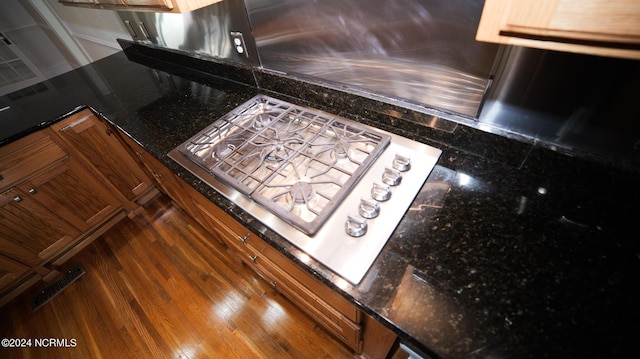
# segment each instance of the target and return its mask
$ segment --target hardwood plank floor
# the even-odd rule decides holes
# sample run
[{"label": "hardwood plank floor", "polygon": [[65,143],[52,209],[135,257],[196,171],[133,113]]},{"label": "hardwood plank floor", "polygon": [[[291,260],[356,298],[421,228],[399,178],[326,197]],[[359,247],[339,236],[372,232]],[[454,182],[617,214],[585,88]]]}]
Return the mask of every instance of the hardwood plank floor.
[{"label": "hardwood plank floor", "polygon": [[[328,334],[286,299],[273,291],[269,284],[248,268],[229,256],[224,247],[214,240],[210,240],[203,228],[165,197],[160,197],[147,206],[144,212],[132,219],[127,218],[69,261],[68,266],[81,262],[87,273],[38,310],[32,311],[31,300],[41,287],[27,292],[0,309],[0,338],[31,338],[31,348],[0,348],[0,358],[357,358],[348,348]],[[67,339],[68,347],[34,348],[35,340],[44,338]]]}]

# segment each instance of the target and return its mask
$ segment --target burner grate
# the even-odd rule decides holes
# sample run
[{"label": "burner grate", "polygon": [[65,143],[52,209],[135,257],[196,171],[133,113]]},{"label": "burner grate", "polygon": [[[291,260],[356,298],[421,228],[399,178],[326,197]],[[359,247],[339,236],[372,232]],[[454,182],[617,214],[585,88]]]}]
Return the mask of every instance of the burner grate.
[{"label": "burner grate", "polygon": [[298,106],[269,97],[260,95],[255,97],[210,125],[179,148],[181,152],[206,170],[264,206],[304,233],[311,234],[316,232],[390,142],[389,136],[364,127],[355,122],[317,110]]}]

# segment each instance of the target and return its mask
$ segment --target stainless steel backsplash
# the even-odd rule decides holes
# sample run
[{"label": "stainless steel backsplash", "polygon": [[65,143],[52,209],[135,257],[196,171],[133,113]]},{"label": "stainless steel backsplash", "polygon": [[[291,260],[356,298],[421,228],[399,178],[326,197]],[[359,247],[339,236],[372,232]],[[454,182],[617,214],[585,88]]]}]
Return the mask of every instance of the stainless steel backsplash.
[{"label": "stainless steel backsplash", "polygon": [[[474,40],[484,0],[225,0],[210,6],[186,14],[120,12],[120,17],[129,24],[133,40],[154,43],[160,46],[222,59],[289,75],[326,86],[331,86],[419,111],[433,114],[490,132],[543,144],[607,155],[640,163],[640,115],[635,100],[637,83],[640,78],[640,61],[624,60],[481,43]],[[248,56],[237,54],[230,32],[242,32]]]},{"label": "stainless steel backsplash", "polygon": [[495,45],[476,42],[474,38],[484,1],[418,0],[322,0],[245,0],[261,64],[266,69],[339,83],[360,92],[365,91],[471,117],[476,117],[484,95],[497,49]]}]

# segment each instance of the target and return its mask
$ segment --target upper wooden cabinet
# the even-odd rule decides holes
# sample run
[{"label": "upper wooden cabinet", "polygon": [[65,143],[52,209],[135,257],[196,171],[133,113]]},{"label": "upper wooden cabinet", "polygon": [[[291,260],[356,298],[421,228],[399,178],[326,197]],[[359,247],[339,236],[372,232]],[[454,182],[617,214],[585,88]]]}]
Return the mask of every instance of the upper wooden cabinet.
[{"label": "upper wooden cabinet", "polygon": [[595,55],[633,59],[640,59],[640,1],[634,0],[544,0],[540,1],[526,0],[520,1],[498,0],[486,0],[476,38],[481,41]]},{"label": "upper wooden cabinet", "polygon": [[57,132],[60,137],[70,145],[69,150],[73,152],[72,155],[85,160],[89,164],[113,187],[117,190],[117,194],[122,196],[129,201],[133,201],[148,190],[153,187],[152,181],[145,173],[121,143],[116,133],[118,131],[105,121],[99,118],[87,108],[51,126],[52,130]]},{"label": "upper wooden cabinet", "polygon": [[182,13],[192,11],[221,1],[223,0],[59,0],[59,2],[65,5],[85,7],[113,10],[128,11],[159,12],[163,12]]}]

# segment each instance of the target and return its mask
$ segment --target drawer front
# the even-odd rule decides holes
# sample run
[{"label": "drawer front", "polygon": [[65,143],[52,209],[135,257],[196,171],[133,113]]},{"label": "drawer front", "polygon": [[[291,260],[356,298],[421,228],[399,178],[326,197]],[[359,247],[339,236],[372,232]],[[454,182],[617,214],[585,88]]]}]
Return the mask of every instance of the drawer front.
[{"label": "drawer front", "polygon": [[39,133],[24,138],[3,148],[0,154],[0,191],[9,187],[25,179],[30,175],[68,156],[64,151],[47,136]]},{"label": "drawer front", "polygon": [[248,255],[247,261],[253,267],[257,267],[257,272],[266,274],[265,279],[269,280],[271,285],[300,307],[320,324],[355,351],[360,353],[361,349],[362,333],[361,326],[351,321],[294,278],[290,276],[281,268],[264,257],[257,254]]},{"label": "drawer front", "polygon": [[225,212],[219,207],[212,203],[208,200],[202,196],[202,199],[194,199],[194,202],[199,203],[199,207],[205,209],[209,214],[210,219],[217,225],[221,225],[227,227],[240,238],[251,232],[248,229],[237,221],[233,219],[230,215]]},{"label": "drawer front", "polygon": [[[242,251],[241,241],[245,241],[249,237],[251,237],[250,233],[246,228],[242,227],[245,231],[233,231],[225,225],[223,224],[219,217],[214,214],[212,210],[215,205],[212,204],[204,198],[201,199],[192,197],[191,200],[193,206],[199,214],[197,220],[209,230],[218,234],[225,239],[226,245],[230,245],[237,250]],[[228,215],[224,214],[226,219]]]},{"label": "drawer front", "polygon": [[262,276],[282,293],[355,351],[361,351],[361,311],[355,306],[304,271],[274,248],[252,233],[245,227],[205,199],[192,198],[201,215],[201,219],[206,227],[217,234],[234,253],[238,254],[243,261]]},{"label": "drawer front", "polygon": [[11,284],[17,279],[24,276],[25,274],[29,272],[30,268],[23,264],[15,261],[0,254],[0,292],[2,292],[7,286]]},{"label": "drawer front", "polygon": [[251,247],[253,251],[268,259],[280,268],[282,268],[283,272],[294,278],[301,283],[313,293],[338,311],[351,321],[359,324],[361,320],[361,312],[357,307],[341,296],[314,278],[274,248],[256,236],[251,236],[246,242],[247,246]]},{"label": "drawer front", "polygon": [[[204,209],[209,214],[207,220],[210,224],[211,229],[218,231],[224,227],[228,228],[227,236],[233,236],[236,240],[232,241],[233,245],[237,250],[247,252],[251,257],[254,253],[264,256],[281,268],[287,273],[315,293],[321,298],[335,308],[353,322],[359,323],[361,319],[361,311],[347,300],[314,278],[274,248],[255,235],[238,222],[234,220],[227,214],[216,206],[212,204]],[[203,205],[194,199],[194,203],[199,207],[202,213]],[[242,246],[250,246],[249,251]]]}]

